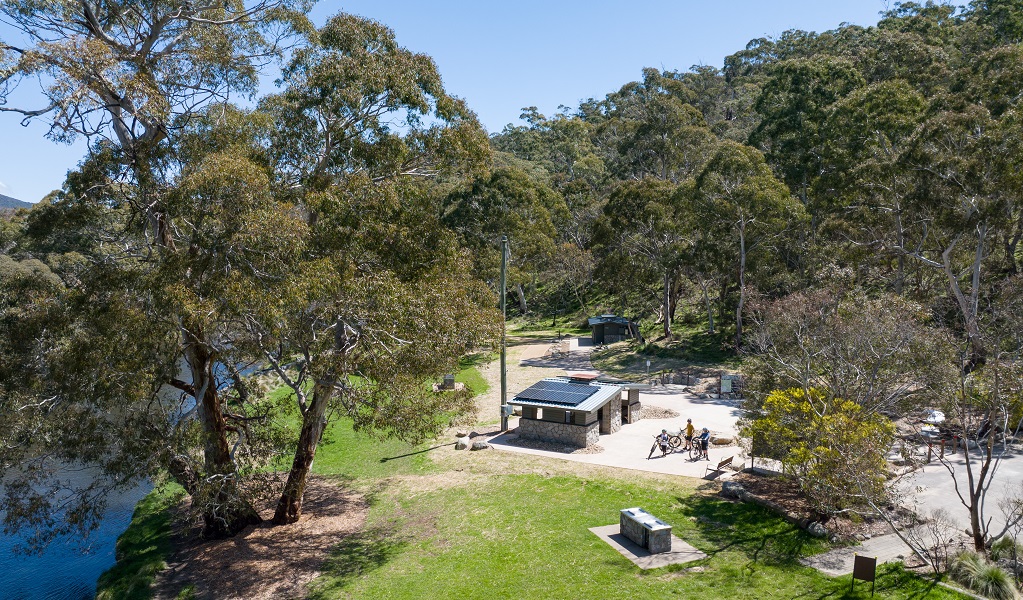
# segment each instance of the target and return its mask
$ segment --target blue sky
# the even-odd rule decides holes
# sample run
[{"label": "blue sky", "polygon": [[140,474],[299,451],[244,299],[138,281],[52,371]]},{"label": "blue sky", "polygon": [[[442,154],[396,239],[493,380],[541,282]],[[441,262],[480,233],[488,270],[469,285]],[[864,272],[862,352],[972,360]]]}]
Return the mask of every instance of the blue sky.
[{"label": "blue sky", "polygon": [[[317,23],[342,10],[381,21],[394,29],[400,45],[434,57],[449,92],[465,99],[491,133],[500,131],[507,123],[516,122],[523,106],[537,106],[544,115],[556,112],[559,105],[576,106],[583,99],[602,96],[639,77],[642,67],[685,70],[698,63],[720,67],[725,56],[742,49],[750,39],[778,35],[789,29],[824,31],[845,22],[866,26],[876,24],[880,12],[895,4],[878,0],[718,0],[634,0],[630,2],[609,2],[596,0],[495,2],[483,0],[384,1],[376,0],[322,1],[312,12]],[[65,146],[47,141],[42,123],[23,128],[17,115],[0,114],[0,193],[34,203],[61,184],[68,169],[74,168],[84,153],[84,144]]]}]

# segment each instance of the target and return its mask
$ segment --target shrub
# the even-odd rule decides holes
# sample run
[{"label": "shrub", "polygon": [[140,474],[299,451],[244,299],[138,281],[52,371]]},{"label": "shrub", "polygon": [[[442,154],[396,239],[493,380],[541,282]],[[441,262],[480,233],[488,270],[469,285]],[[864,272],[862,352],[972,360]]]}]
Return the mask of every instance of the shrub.
[{"label": "shrub", "polygon": [[1019,556],[1023,555],[1023,548],[1010,537],[1006,535],[995,541],[990,548],[990,552],[992,559],[996,560],[1009,559],[1013,558],[1015,551],[1015,556]]},{"label": "shrub", "polygon": [[1019,596],[1012,577],[996,565],[989,563],[982,557],[974,552],[967,551],[959,554],[953,559],[949,572],[952,578],[969,589],[994,600],[1018,600]]}]

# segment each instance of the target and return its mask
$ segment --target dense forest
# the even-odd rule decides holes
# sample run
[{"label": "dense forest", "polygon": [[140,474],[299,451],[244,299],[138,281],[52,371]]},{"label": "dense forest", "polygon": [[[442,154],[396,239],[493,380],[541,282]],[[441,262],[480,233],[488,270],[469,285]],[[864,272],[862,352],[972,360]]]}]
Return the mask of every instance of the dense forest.
[{"label": "dense forest", "polygon": [[[821,33],[798,31],[752,41],[717,67],[642,72],[640,80],[550,116],[525,107],[520,123],[488,136],[464,102],[447,94],[431,58],[405,50],[384,24],[340,13],[318,29],[306,19],[307,3],[291,1],[184,5],[151,0],[139,11],[124,3],[3,1],[2,12],[33,44],[0,43],[0,99],[21,79],[43,79],[49,108],[3,106],[49,123],[54,139],[87,138],[91,150],[62,186],[39,205],[0,221],[0,401],[5,520],[51,533],[89,527],[103,492],[143,478],[172,478],[186,489],[208,536],[226,536],[259,519],[251,504],[261,493],[279,497],[275,523],[298,520],[306,478],[326,419],[344,413],[360,428],[419,442],[471,409],[471,395],[429,393],[421,382],[455,369],[460,357],[500,339],[496,294],[502,234],[510,237],[509,312],[544,317],[614,311],[643,322],[652,344],[672,344],[681,324],[696,324],[749,366],[751,409],[769,417],[748,423],[751,435],[791,435],[797,404],[816,414],[798,437],[807,447],[846,445],[831,462],[792,455],[821,511],[842,512],[857,498],[880,504],[876,441],[892,434],[879,418],[951,402],[963,417],[1010,428],[1019,417],[1023,208],[1023,4],[1004,0],[977,0],[964,10],[942,4],[899,3],[873,27],[845,26]],[[98,463],[106,476],[59,507],[38,491],[53,473],[49,461]],[[279,90],[246,109],[231,102],[239,94],[255,94],[259,72],[274,57],[284,61]],[[977,516],[973,534],[980,549],[992,538]],[[290,394],[268,394],[265,375],[276,377]],[[290,472],[280,486],[267,465]]]}]

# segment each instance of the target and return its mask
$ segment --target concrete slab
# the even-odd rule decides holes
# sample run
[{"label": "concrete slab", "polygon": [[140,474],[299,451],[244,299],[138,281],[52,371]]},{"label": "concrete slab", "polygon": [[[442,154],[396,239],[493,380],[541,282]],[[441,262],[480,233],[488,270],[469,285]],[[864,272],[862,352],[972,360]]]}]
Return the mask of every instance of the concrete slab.
[{"label": "concrete slab", "polygon": [[619,533],[620,529],[619,523],[607,526],[591,528],[589,530],[643,570],[657,568],[675,564],[682,564],[706,558],[706,554],[696,549],[676,536],[671,536],[671,551],[662,553],[652,554]]},{"label": "concrete slab", "polygon": [[690,461],[687,453],[671,453],[664,457],[656,450],[652,458],[647,459],[654,438],[663,428],[674,434],[683,428],[689,417],[698,428],[706,427],[716,434],[732,436],[736,435],[736,421],[740,415],[739,400],[725,399],[716,400],[702,399],[682,391],[682,386],[658,386],[652,390],[640,393],[640,400],[644,406],[652,405],[673,410],[680,414],[678,418],[660,419],[643,418],[637,423],[623,425],[621,430],[613,434],[600,436],[599,445],[604,448],[603,452],[591,454],[571,454],[526,448],[510,444],[518,419],[512,419],[509,424],[511,431],[488,439],[495,449],[545,456],[564,460],[668,474],[723,479],[731,476],[733,471],[707,473],[707,466],[733,456],[733,464],[737,469],[743,466],[742,450],[737,446],[710,446],[708,460]]}]

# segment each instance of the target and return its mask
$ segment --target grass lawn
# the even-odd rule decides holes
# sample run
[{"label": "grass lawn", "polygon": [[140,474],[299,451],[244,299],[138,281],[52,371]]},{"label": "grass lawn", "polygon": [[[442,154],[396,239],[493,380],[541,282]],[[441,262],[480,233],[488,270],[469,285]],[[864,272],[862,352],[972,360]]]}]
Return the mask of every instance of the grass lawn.
[{"label": "grass lawn", "polygon": [[[869,598],[868,585],[849,594],[849,578],[832,579],[796,563],[798,556],[823,550],[823,544],[759,506],[729,502],[679,483],[668,485],[656,480],[535,474],[446,477],[437,488],[396,485],[377,497],[365,532],[357,538],[343,541],[332,553],[322,577],[314,583],[311,598],[632,598],[652,598],[686,596],[724,598]],[[618,510],[638,504],[674,526],[674,533],[710,555],[706,560],[643,572],[587,529],[618,522]],[[895,567],[884,567],[877,583],[877,598],[957,598],[962,597]],[[691,566],[702,566],[703,572],[686,571]]]}]

